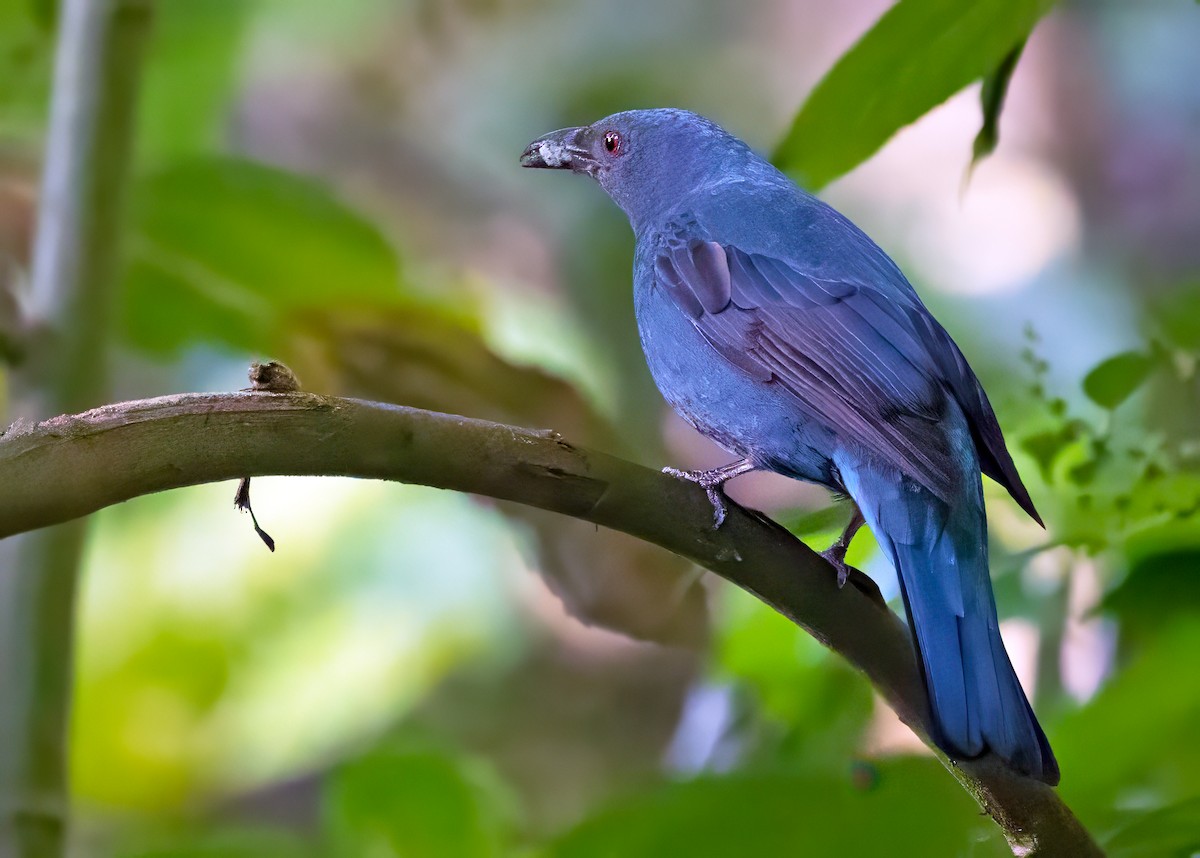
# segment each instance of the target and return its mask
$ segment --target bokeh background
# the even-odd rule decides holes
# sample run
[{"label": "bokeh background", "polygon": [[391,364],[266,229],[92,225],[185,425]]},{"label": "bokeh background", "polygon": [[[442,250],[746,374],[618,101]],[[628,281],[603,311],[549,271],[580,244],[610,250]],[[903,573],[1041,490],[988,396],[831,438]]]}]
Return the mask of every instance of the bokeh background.
[{"label": "bokeh background", "polygon": [[[332,479],[255,479],[255,513],[279,545],[272,555],[232,507],[233,485],[209,486],[131,501],[94,517],[79,610],[70,760],[77,854],[83,856],[297,856],[1008,855],[1000,833],[853,671],[766,606],[657,549],[549,514],[423,488]],[[764,152],[775,150],[811,88],[890,5],[884,0],[772,0],[760,3],[617,0],[159,0],[142,90],[115,342],[116,399],[243,387],[249,359],[283,359],[311,391],[363,396],[544,428],[651,465],[718,465],[726,458],[666,411],[644,368],[631,316],[632,237],[621,213],[586,179],[519,170],[516,156],[539,133],[627,108],[672,105],[708,114]],[[1036,27],[1011,81],[996,151],[968,173],[981,110],[977,84],[900,131],[880,152],[821,191],[895,256],[981,375],[1048,528],[1041,531],[989,484],[995,586],[1010,650],[1062,763],[1062,796],[1116,856],[1191,855],[1200,850],[1200,441],[1200,6],[1181,0],[1062,2]],[[47,107],[52,36],[44,3],[4,0],[0,4],[0,276],[18,297],[26,278]],[[766,475],[739,479],[730,491],[824,548],[848,514],[820,491]],[[864,532],[850,554],[893,597],[896,585]]]}]

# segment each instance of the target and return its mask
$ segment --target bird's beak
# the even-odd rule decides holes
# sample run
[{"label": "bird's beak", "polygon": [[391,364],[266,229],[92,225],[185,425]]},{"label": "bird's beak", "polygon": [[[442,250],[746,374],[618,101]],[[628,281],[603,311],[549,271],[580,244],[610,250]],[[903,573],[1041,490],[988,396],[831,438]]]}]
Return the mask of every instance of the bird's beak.
[{"label": "bird's beak", "polygon": [[581,137],[587,128],[572,127],[555,131],[531,143],[520,156],[521,165],[528,168],[569,169],[575,172],[590,173],[595,164],[594,160]]}]

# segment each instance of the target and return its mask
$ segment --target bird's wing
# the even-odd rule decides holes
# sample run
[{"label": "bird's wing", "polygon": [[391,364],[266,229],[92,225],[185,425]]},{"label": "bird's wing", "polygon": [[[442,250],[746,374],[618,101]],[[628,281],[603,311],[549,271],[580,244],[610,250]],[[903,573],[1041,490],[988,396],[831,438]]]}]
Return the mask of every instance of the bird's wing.
[{"label": "bird's wing", "polygon": [[927,344],[927,352],[933,362],[937,373],[955,397],[967,418],[980,461],[982,471],[1006,489],[1022,509],[1039,524],[1043,523],[1008,451],[998,420],[982,387],[961,351],[945,329],[921,306],[902,310],[917,332],[918,337]]},{"label": "bird's wing", "polygon": [[944,435],[934,427],[944,412],[946,392],[925,332],[914,326],[909,309],[867,285],[814,278],[777,259],[701,239],[664,245],[655,259],[655,278],[708,341],[722,355],[760,381],[778,384],[801,403],[805,410],[845,437],[852,438],[871,454],[947,500],[952,499],[959,470]]}]

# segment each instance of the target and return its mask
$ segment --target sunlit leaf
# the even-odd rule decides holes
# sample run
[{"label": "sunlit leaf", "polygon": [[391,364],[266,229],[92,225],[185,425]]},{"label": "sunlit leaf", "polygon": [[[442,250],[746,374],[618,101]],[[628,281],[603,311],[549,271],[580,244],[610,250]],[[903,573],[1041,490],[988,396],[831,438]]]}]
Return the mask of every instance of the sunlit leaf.
[{"label": "sunlit leaf", "polygon": [[1152,357],[1141,352],[1129,351],[1108,358],[1092,369],[1083,380],[1083,390],[1091,400],[1102,407],[1110,410],[1116,408],[1132,395],[1147,378],[1156,363]]},{"label": "sunlit leaf", "polygon": [[630,798],[582,823],[545,852],[551,858],[658,858],[665,855],[711,856],[832,855],[862,855],[917,856],[969,854],[978,858],[1007,854],[998,830],[979,815],[978,808],[933,759],[900,759],[872,764],[837,779],[797,774],[748,774],[707,778],[675,785]]},{"label": "sunlit leaf", "polygon": [[[234,655],[226,640],[172,618],[159,630],[147,634],[145,645],[102,670],[91,670],[79,680],[71,739],[73,789],[82,799],[112,808],[168,811],[184,804],[197,786],[195,738],[208,714],[218,705],[227,690],[234,667]],[[110,776],[115,769],[125,772],[121,779]]]},{"label": "sunlit leaf", "polygon": [[773,154],[776,164],[813,190],[848,171],[874,153],[894,133],[969,84],[993,73],[1028,35],[1042,15],[1053,5],[1053,0],[987,0],[965,3],[954,0],[899,0],[820,81],[798,113],[788,134]]}]

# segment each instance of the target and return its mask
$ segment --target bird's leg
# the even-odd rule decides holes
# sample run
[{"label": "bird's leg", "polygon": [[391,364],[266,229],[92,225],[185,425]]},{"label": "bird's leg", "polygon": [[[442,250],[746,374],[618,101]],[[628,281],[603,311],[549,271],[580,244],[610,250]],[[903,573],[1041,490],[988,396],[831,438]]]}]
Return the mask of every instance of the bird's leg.
[{"label": "bird's leg", "polygon": [[740,459],[725,466],[709,470],[686,471],[669,467],[663,468],[663,473],[698,484],[705,491],[714,511],[714,529],[718,529],[726,518],[726,511],[723,496],[723,485],[731,479],[756,469],[758,467],[747,459]]},{"label": "bird's leg", "polygon": [[829,548],[821,552],[821,556],[837,569],[837,581],[839,589],[844,586],[848,578],[850,568],[845,562],[845,557],[850,543],[858,530],[864,523],[864,519],[858,505],[852,502],[853,510],[851,517],[842,534]]}]

